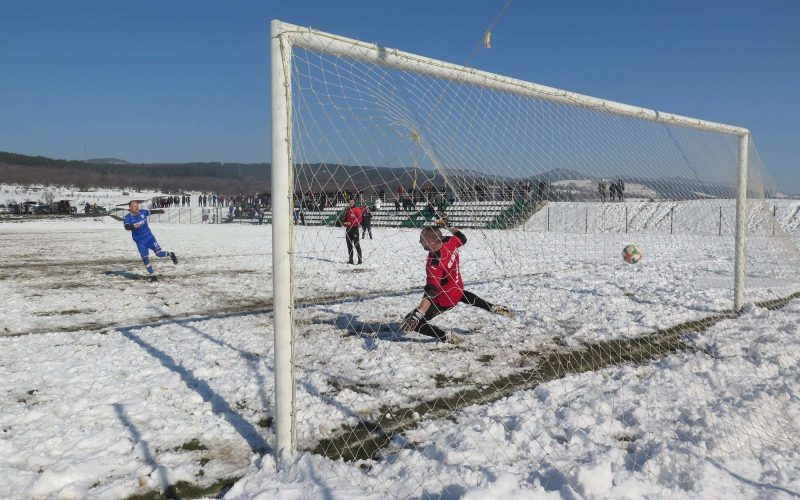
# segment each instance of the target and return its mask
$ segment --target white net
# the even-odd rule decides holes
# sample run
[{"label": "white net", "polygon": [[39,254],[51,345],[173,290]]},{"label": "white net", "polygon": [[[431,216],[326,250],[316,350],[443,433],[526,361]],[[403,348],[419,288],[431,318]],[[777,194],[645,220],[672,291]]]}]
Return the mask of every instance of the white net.
[{"label": "white net", "polygon": [[[463,77],[442,78],[388,64],[402,53],[376,48],[380,64],[363,61],[364,44],[352,43],[352,50],[319,51],[335,39],[303,29],[315,50],[294,47],[290,62],[294,206],[293,284],[296,328],[296,421],[298,448],[336,460],[344,476],[361,487],[394,496],[452,495],[505,473],[548,490],[568,489],[591,497],[607,475],[617,484],[647,484],[642,493],[661,489],[695,491],[689,471],[712,463],[724,468],[731,457],[761,460],[773,449],[795,449],[797,408],[775,391],[783,371],[797,366],[798,352],[741,325],[743,318],[733,313],[738,135],[614,113],[605,107],[492,88],[501,78],[464,70]],[[784,198],[770,183],[751,140],[748,159],[747,280],[745,318],[783,306],[800,291],[800,202]],[[420,246],[421,227],[437,224],[459,228],[435,255]],[[440,276],[434,270],[464,238],[459,260]],[[412,331],[403,331],[407,315],[418,307],[428,312]],[[409,66],[437,67],[437,62],[411,57]]]}]

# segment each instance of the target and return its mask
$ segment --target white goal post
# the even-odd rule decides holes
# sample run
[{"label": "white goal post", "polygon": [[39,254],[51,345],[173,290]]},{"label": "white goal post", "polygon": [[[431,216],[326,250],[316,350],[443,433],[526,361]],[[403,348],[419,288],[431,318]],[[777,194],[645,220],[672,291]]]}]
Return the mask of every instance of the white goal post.
[{"label": "white goal post", "polygon": [[750,135],[748,129],[666,113],[583,95],[497,75],[404,52],[274,20],[271,26],[272,201],[273,289],[276,381],[276,453],[291,455],[295,449],[294,357],[293,306],[291,275],[294,264],[291,244],[293,236],[292,209],[293,164],[292,149],[292,84],[291,71],[293,47],[448,80],[583,108],[598,112],[736,136],[739,143],[738,182],[736,194],[734,309],[739,310],[744,306],[748,157]]}]

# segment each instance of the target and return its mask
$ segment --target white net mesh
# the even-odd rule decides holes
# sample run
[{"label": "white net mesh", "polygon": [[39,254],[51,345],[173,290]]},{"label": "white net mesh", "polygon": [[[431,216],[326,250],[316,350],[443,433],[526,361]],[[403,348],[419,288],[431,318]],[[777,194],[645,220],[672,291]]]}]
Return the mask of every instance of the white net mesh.
[{"label": "white net mesh", "polygon": [[[651,488],[693,490],[687,471],[736,456],[762,460],[769,449],[796,447],[797,410],[774,391],[783,370],[797,365],[797,353],[738,325],[733,308],[738,136],[610,113],[596,107],[552,101],[426,75],[323,52],[294,48],[291,55],[293,180],[295,207],[293,291],[296,299],[297,447],[337,460],[343,475],[362,487],[395,496],[448,495],[506,473],[553,491],[567,488],[589,496],[597,493],[576,463],[589,460],[598,476],[613,475],[615,484],[645,482]],[[752,141],[748,158],[747,279],[747,316],[783,306],[800,291],[800,202],[784,199],[770,184]],[[459,228],[467,242],[458,250],[466,300],[428,320],[434,328],[401,331],[407,314],[422,304],[429,254],[420,244],[420,227],[438,222]],[[634,243],[643,257],[637,265],[623,262],[623,248]],[[434,305],[448,286],[438,284],[427,292]],[[360,222],[348,233],[348,215]]]}]

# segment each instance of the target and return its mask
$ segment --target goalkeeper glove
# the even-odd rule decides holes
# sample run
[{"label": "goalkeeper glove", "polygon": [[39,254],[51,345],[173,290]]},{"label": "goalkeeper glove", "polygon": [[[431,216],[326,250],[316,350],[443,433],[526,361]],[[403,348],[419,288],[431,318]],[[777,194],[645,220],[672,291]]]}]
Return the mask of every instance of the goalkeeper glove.
[{"label": "goalkeeper glove", "polygon": [[406,316],[400,328],[400,332],[410,332],[415,331],[423,317],[423,315],[418,309],[414,309],[413,311]]}]

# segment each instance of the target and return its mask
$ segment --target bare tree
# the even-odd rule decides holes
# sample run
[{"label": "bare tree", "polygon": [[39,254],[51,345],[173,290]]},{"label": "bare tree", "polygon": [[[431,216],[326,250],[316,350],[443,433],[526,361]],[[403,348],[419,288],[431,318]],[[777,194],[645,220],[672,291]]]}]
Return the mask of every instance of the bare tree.
[{"label": "bare tree", "polygon": [[48,190],[43,193],[43,199],[45,204],[50,205],[54,202],[55,195],[54,195],[53,191],[49,190]]}]

